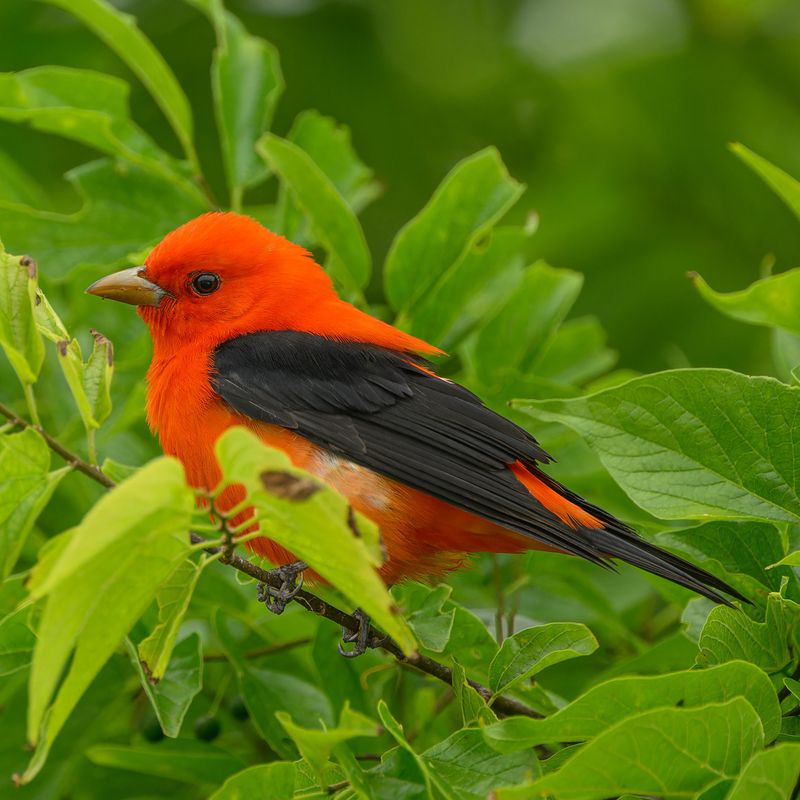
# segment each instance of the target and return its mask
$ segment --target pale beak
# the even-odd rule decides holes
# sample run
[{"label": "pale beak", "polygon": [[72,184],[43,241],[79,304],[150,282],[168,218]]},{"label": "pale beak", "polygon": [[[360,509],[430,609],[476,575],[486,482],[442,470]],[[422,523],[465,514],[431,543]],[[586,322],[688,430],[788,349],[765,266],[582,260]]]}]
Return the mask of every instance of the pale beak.
[{"label": "pale beak", "polygon": [[108,275],[98,280],[86,289],[86,293],[100,297],[139,306],[159,306],[163,298],[172,295],[161,287],[145,278],[143,274],[146,268],[142,266],[134,266]]}]

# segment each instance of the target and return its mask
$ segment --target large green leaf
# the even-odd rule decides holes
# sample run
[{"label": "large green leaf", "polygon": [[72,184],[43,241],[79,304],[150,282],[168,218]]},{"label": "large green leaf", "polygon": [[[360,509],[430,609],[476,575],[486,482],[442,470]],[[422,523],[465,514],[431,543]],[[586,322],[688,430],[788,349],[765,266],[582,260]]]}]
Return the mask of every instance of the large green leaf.
[{"label": "large green leaf", "polygon": [[0,210],[7,244],[18,251],[34,252],[50,276],[63,276],[76,267],[83,264],[107,266],[129,257],[182,223],[208,210],[195,195],[134,165],[103,159],[71,170],[66,176],[83,200],[82,209],[71,214],[41,211],[17,204],[0,201]]},{"label": "large green leaf", "polygon": [[257,144],[257,149],[291,190],[293,198],[309,219],[315,239],[320,242],[328,254],[327,269],[350,295],[358,296],[369,280],[371,269],[371,258],[363,232],[357,218],[332,181],[304,150],[292,142],[267,133]]},{"label": "large green leaf", "polygon": [[261,736],[275,752],[285,758],[296,757],[291,739],[276,715],[282,711],[288,713],[297,724],[310,729],[321,724],[330,726],[334,723],[333,712],[328,699],[322,691],[311,683],[289,674],[262,669],[247,668],[239,672],[240,690],[252,721]]},{"label": "large green leaf", "polygon": [[699,664],[717,664],[736,659],[743,659],[755,664],[770,674],[779,673],[796,660],[800,654],[800,605],[772,592],[767,599],[764,621],[755,621],[744,613],[725,607],[715,607],[710,613],[702,630],[699,642],[700,651],[697,658]]},{"label": "large green leaf", "polygon": [[782,328],[794,334],[800,334],[800,269],[795,269],[756,281],[744,290],[727,293],[717,292],[710,287],[701,276],[694,274],[694,284],[700,293],[711,305],[724,314],[740,321],[757,325]]},{"label": "large green leaf", "polygon": [[738,697],[723,704],[709,704],[694,709],[664,708],[630,717],[610,728],[579,750],[559,769],[526,786],[496,792],[499,800],[541,797],[551,794],[562,800],[603,800],[625,792],[671,798],[694,796],[722,778],[736,776],[754,753],[763,748],[763,735],[758,715],[744,698]]},{"label": "large green leaf", "polygon": [[309,728],[297,724],[289,713],[284,711],[276,711],[276,717],[297,746],[300,753],[316,773],[320,785],[324,785],[325,775],[325,767],[333,750],[339,745],[353,738],[378,736],[381,731],[380,726],[374,721],[344,705],[337,727]]},{"label": "large green leaf", "polygon": [[190,601],[205,562],[198,564],[191,559],[186,559],[159,589],[156,598],[159,609],[158,623],[147,637],[138,644],[138,658],[151,681],[159,682],[167,670],[180,626],[185,616]]},{"label": "large green leaf", "polygon": [[589,655],[597,649],[598,643],[591,631],[585,625],[578,623],[552,623],[525,629],[505,639],[499,651],[489,666],[489,680],[491,689],[496,695],[507,691],[513,687],[544,669],[557,663],[580,656]]},{"label": "large green leaf", "polygon": [[172,739],[179,735],[184,718],[194,698],[202,690],[203,666],[202,644],[198,633],[192,633],[177,645],[172,653],[165,673],[156,684],[146,673],[140,660],[136,649],[130,641],[126,640],[129,655],[139,675],[141,684],[152,706],[164,734]]},{"label": "large green leaf", "polygon": [[239,20],[232,14],[225,11],[222,0],[190,0],[209,15],[215,29],[217,44],[212,65],[212,83],[217,124],[219,130],[226,173],[234,210],[240,210],[243,189],[258,182],[267,175],[266,167],[255,151],[256,141],[269,129],[277,102],[285,87],[277,51],[269,42],[249,34]]},{"label": "large green leaf", "polygon": [[[289,133],[287,139],[305,152],[331,181],[341,196],[356,214],[380,193],[380,185],[373,180],[373,172],[358,158],[351,144],[349,129],[314,110],[300,112],[295,120]],[[301,242],[313,237],[305,230],[307,221],[302,211],[293,200],[289,185],[285,182],[280,185],[275,213],[275,224],[278,231],[291,240]]]},{"label": "large green leaf", "polygon": [[[235,428],[226,432],[218,441],[216,451],[227,483],[242,483],[248,490],[248,498],[260,517],[266,521],[266,534],[310,565],[339,591],[354,606],[363,610],[408,653],[414,647],[414,638],[377,572],[374,552],[366,544],[375,536],[375,526],[363,517],[358,518],[357,526],[360,536],[355,534],[349,523],[350,511],[346,500],[313,477],[292,467],[286,454],[266,446],[253,434],[243,428]],[[262,476],[270,472],[311,481],[314,488],[310,496],[300,501],[282,498],[269,490]]]},{"label": "large green leaf", "polygon": [[269,800],[291,800],[294,796],[296,769],[295,764],[288,762],[273,762],[250,767],[229,777],[223,785],[211,796],[210,800]]},{"label": "large green leaf", "polygon": [[788,800],[794,796],[800,776],[800,743],[782,743],[773,748],[755,754],[742,771],[725,799],[729,800]]},{"label": "large green leaf", "polygon": [[[22,779],[27,782],[41,769],[52,742],[81,696],[128,631],[152,601],[158,589],[186,556],[194,498],[184,482],[183,470],[175,460],[163,458],[152,462],[112,491],[103,496],[61,546],[41,564],[47,574],[32,581],[32,598],[46,598],[31,671],[28,716],[28,739],[38,746]],[[59,679],[68,664],[67,675],[59,685]]]},{"label": "large green leaf", "polygon": [[582,398],[514,402],[515,406],[537,417],[569,426],[586,438],[612,476],[638,505],[662,519],[748,518],[784,521],[800,520],[800,468],[791,454],[799,446],[800,430],[793,422],[800,411],[800,390],[768,378],[750,377],[726,370],[688,369],[651,374]]},{"label": "large green leaf", "polygon": [[554,268],[540,261],[526,270],[520,284],[496,316],[481,328],[472,353],[477,373],[485,385],[490,387],[503,386],[511,375],[530,366],[544,349],[577,298],[583,283],[583,275],[572,271]]},{"label": "large green leaf", "polygon": [[783,557],[784,547],[780,534],[774,525],[766,523],[746,522],[712,521],[697,527],[674,531],[666,531],[656,536],[655,540],[659,545],[680,551],[695,562],[716,562],[726,573],[725,579],[735,580],[734,575],[747,575],[771,591],[778,591],[784,577],[790,576],[790,570],[769,568]]},{"label": "large green leaf", "polygon": [[509,176],[495,148],[487,148],[465,159],[455,166],[437,189],[429,202],[397,235],[387,256],[384,273],[386,295],[395,311],[403,318],[410,315],[413,305],[421,300],[443,275],[455,265],[475,242],[491,228],[519,197],[524,187]]},{"label": "large green leaf", "polygon": [[768,677],[758,667],[743,661],[731,662],[703,670],[695,669],[655,676],[627,676],[613,679],[597,685],[551,716],[544,719],[517,717],[510,718],[483,729],[487,740],[498,750],[506,752],[558,741],[581,742],[592,738],[628,717],[658,708],[682,707],[692,708],[715,702],[725,702],[736,697],[744,697],[759,715],[767,743],[773,741],[780,729],[780,708],[775,691]]},{"label": "large green leaf", "polygon": [[160,53],[139,29],[133,17],[118,10],[105,0],[41,0],[51,5],[59,7],[78,18],[109,46],[143,83],[159,106],[170,123],[195,170],[199,172],[193,141],[193,125],[191,107],[179,83]]},{"label": "large green leaf", "polygon": [[0,74],[0,119],[28,123],[35,129],[73,139],[106,154],[123,158],[155,173],[164,179],[179,184],[183,190],[195,195],[201,203],[203,198],[189,179],[186,163],[177,161],[155,144],[130,118],[128,105],[129,85],[118,78],[90,70],[48,66],[33,68],[22,72]]},{"label": "large green leaf", "polygon": [[214,745],[197,741],[180,739],[172,741],[163,741],[157,744],[143,744],[131,746],[107,745],[95,745],[86,752],[86,757],[95,764],[193,784],[220,784],[233,774],[243,769],[245,765],[242,759]]},{"label": "large green leaf", "polygon": [[740,143],[735,143],[731,145],[732,151],[767,183],[785,202],[798,218],[800,218],[800,182],[769,162]]},{"label": "large green leaf", "polygon": [[487,745],[479,730],[462,729],[422,753],[421,757],[434,777],[446,785],[459,800],[480,800],[492,796],[492,792],[499,787],[516,785],[540,776],[541,771],[533,750],[511,754],[500,754]]},{"label": "large green leaf", "polygon": [[31,429],[17,433],[0,436],[0,581],[11,572],[18,558],[25,541],[37,518],[49,501],[55,489],[70,467],[50,471],[50,450],[40,435]]},{"label": "large green leaf", "polygon": [[[38,285],[37,265],[31,258],[24,256],[12,256],[7,253],[0,241],[0,345],[22,384],[31,384],[36,381],[44,359],[44,346],[37,328],[33,311]],[[4,218],[3,227],[12,226]]]},{"label": "large green leaf", "polygon": [[488,238],[476,241],[462,253],[460,257],[439,275],[431,287],[406,313],[398,318],[398,323],[415,335],[443,347],[451,348],[471,330],[485,320],[494,317],[520,283],[525,265],[525,247],[530,235],[523,227],[505,227],[493,230]]}]

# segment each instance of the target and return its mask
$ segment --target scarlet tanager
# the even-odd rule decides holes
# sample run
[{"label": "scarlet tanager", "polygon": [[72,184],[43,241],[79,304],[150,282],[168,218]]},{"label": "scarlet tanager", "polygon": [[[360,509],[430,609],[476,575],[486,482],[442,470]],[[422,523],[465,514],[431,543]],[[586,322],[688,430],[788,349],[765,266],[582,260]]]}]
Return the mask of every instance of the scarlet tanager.
[{"label": "scarlet tanager", "polygon": [[[144,264],[101,278],[87,292],[136,305],[152,336],[154,352],[148,375],[147,419],[165,451],[183,461],[191,485],[212,490],[222,478],[213,446],[228,427],[242,424],[288,455],[294,464],[322,478],[347,498],[352,507],[378,524],[388,553],[380,574],[389,585],[406,577],[425,578],[456,569],[474,552],[518,553],[532,549],[555,550],[608,567],[614,557],[691,589],[719,603],[728,603],[720,591],[744,600],[733,588],[700,568],[647,542],[620,520],[559,484],[539,467],[552,460],[529,433],[486,407],[477,396],[455,382],[439,377],[424,357],[442,353],[438,348],[365,313],[338,297],[328,276],[305,249],[268,230],[252,218],[232,213],[207,213],[170,232],[153,250]],[[292,554],[264,537],[249,545],[278,566],[296,561]],[[230,507],[242,498],[232,493],[225,500]]]}]

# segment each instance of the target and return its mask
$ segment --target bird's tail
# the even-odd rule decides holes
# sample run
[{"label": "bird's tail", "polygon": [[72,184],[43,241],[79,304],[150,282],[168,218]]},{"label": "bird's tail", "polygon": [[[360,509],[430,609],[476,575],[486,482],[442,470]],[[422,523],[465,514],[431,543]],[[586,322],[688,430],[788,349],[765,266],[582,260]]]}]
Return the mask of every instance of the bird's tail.
[{"label": "bird's tail", "polygon": [[571,528],[584,546],[589,545],[601,559],[618,559],[692,590],[720,604],[732,605],[726,595],[749,604],[748,600],[727,583],[685,560],[662,549],[644,539],[628,526],[609,513],[585,500],[533,466],[514,465],[513,469],[518,478],[541,503]]}]

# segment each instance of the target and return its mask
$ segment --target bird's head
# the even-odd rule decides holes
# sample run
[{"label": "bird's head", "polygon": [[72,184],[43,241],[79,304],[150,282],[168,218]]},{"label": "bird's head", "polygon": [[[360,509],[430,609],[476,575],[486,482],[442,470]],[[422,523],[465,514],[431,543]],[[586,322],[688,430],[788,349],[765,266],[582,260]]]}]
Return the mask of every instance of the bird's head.
[{"label": "bird's head", "polygon": [[271,232],[251,217],[233,213],[213,212],[197,217],[168,234],[151,252],[144,265],[123,270],[101,278],[86,290],[90,294],[135,305],[156,339],[204,336],[214,330],[224,339],[241,331],[293,329],[309,308],[337,300],[331,281],[306,250]]}]

